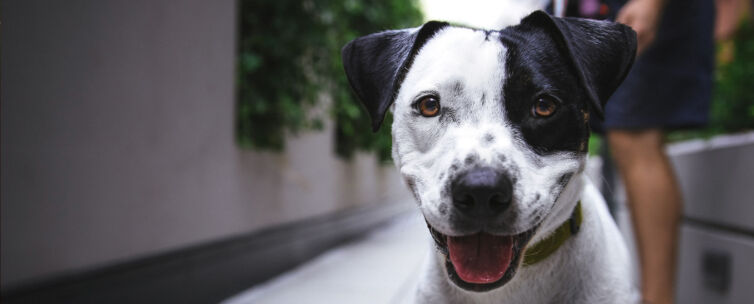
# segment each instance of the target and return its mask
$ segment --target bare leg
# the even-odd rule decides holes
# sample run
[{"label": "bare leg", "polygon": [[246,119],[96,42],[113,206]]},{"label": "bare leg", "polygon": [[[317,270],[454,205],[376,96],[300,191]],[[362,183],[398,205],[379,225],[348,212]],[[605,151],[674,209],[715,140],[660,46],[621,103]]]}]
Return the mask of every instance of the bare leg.
[{"label": "bare leg", "polygon": [[674,302],[674,282],[679,222],[682,208],[681,197],[672,167],[665,153],[663,131],[656,129],[634,131],[608,130],[608,140],[616,163],[625,185],[639,252],[643,300],[653,304],[669,304]]}]

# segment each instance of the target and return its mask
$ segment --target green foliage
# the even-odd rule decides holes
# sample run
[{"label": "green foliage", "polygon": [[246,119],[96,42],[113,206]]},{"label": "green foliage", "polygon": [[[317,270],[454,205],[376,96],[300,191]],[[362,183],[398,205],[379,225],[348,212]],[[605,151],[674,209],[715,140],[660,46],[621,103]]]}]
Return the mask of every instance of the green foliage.
[{"label": "green foliage", "polygon": [[588,145],[588,152],[590,156],[595,156],[600,154],[601,148],[603,144],[605,144],[603,141],[603,136],[599,135],[595,133],[591,133],[589,138]]},{"label": "green foliage", "polygon": [[746,22],[739,29],[734,40],[734,61],[719,66],[716,77],[716,87],[711,112],[711,126],[725,132],[735,132],[754,128],[754,82],[754,37],[754,27],[750,22]]},{"label": "green foliage", "polygon": [[710,122],[707,127],[699,129],[681,130],[673,131],[668,134],[668,141],[679,141],[700,138],[706,139],[724,133],[734,133],[754,129],[754,86],[751,82],[754,78],[754,27],[750,21],[746,21],[740,27],[733,39],[733,60],[726,63],[719,63],[716,70],[715,85],[710,111]]},{"label": "green foliage", "polygon": [[331,0],[242,0],[241,4],[238,77],[239,96],[237,130],[239,143],[243,146],[276,149],[282,149],[286,133],[304,129],[322,127],[321,117],[310,117],[311,109],[319,103],[318,96],[323,93],[333,99],[330,111],[335,121],[336,153],[348,157],[357,149],[375,151],[383,159],[389,159],[390,151],[389,116],[380,132],[372,134],[368,116],[358,103],[346,80],[340,57],[340,49],[347,42],[359,36],[387,29],[418,26],[423,19],[416,1],[396,0]]}]

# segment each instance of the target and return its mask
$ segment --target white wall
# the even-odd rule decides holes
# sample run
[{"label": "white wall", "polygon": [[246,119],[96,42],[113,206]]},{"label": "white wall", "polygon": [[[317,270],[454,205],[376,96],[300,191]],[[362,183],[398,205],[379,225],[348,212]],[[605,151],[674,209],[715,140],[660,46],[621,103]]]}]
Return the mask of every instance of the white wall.
[{"label": "white wall", "polygon": [[358,205],[408,200],[407,193],[392,166],[380,167],[372,157],[361,155],[351,164],[333,158],[331,129],[290,140],[286,154],[263,153],[238,149],[234,140],[234,78],[236,7],[235,1],[78,0],[60,1],[38,0],[2,0],[2,141],[0,245],[1,281],[3,287],[193,245]]}]

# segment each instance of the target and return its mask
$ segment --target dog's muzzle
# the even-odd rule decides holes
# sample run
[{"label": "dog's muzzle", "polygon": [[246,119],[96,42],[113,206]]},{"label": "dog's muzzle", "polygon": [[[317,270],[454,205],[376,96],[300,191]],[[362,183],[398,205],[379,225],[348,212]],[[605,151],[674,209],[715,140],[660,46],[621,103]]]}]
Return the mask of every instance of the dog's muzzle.
[{"label": "dog's muzzle", "polygon": [[503,285],[514,275],[519,263],[522,250],[530,239],[535,229],[517,234],[501,234],[490,227],[499,227],[513,201],[513,182],[509,176],[499,170],[487,167],[478,167],[458,175],[451,183],[452,207],[451,225],[458,231],[468,231],[466,235],[454,236],[444,235],[429,225],[430,230],[439,250],[445,255],[448,275],[455,284],[467,290],[478,291],[490,290]]}]

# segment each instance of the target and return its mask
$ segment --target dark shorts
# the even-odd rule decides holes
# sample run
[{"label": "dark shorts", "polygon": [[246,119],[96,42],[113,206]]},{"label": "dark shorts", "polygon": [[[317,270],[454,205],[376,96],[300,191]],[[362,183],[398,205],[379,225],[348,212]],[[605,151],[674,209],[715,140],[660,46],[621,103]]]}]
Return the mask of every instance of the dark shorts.
[{"label": "dark shorts", "polygon": [[623,83],[609,100],[605,108],[605,120],[601,126],[599,122],[593,121],[593,129],[600,131],[604,129],[647,129],[651,128],[674,129],[702,126],[707,123],[712,90],[714,61],[714,43],[713,39],[715,15],[715,5],[713,0],[671,0],[667,5],[654,42],[636,61],[631,71]]}]

